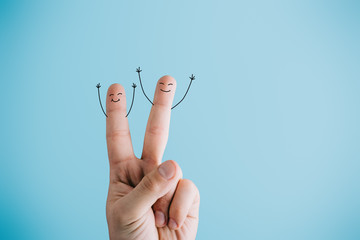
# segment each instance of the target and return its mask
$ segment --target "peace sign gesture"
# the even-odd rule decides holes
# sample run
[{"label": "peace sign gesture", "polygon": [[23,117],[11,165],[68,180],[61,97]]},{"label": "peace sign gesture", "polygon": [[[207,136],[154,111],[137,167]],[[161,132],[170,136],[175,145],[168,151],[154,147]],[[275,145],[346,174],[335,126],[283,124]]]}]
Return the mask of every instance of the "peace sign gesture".
[{"label": "peace sign gesture", "polygon": [[169,76],[163,76],[157,83],[152,107],[146,129],[142,157],[138,158],[134,155],[126,112],[126,95],[123,87],[119,84],[114,84],[110,86],[107,93],[106,104],[107,115],[106,122],[106,135],[109,161],[110,165],[110,179],[106,210],[110,239],[189,239],[195,239],[198,224],[200,197],[197,187],[189,180],[182,178],[182,172],[178,164],[171,160],[161,163],[164,151],[167,143],[170,123],[171,108],[176,88],[176,80]]}]

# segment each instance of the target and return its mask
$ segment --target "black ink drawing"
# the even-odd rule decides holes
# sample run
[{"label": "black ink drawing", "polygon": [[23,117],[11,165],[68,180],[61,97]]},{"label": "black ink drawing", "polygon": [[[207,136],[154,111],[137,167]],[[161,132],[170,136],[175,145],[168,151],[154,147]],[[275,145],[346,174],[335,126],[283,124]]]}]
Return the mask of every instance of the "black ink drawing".
[{"label": "black ink drawing", "polygon": [[144,95],[151,104],[154,105],[152,101],[149,99],[144,90],[142,85],[140,73],[142,71],[139,66],[136,70],[137,74],[138,73],[140,84],[142,90]]},{"label": "black ink drawing", "polygon": [[187,94],[189,90],[193,80],[195,80],[195,76],[193,74],[189,77],[190,79],[191,80],[186,92],[182,99],[175,105],[170,109],[173,109],[183,101]]},{"label": "black ink drawing", "polygon": [[[120,100],[120,98],[119,98],[115,101],[114,100],[112,97],[111,102],[114,102],[119,102]],[[118,95],[116,96],[122,95],[122,93],[120,92],[116,94]],[[110,94],[109,97],[114,96],[114,94]]]},{"label": "black ink drawing", "polygon": [[99,102],[102,110],[105,116],[108,117],[104,110],[101,102],[100,93],[100,88],[101,86],[99,82],[96,86],[98,90],[98,92]]},{"label": "black ink drawing", "polygon": [[131,105],[129,110],[126,116],[127,117],[131,111],[131,110],[133,106],[135,94],[135,88],[138,86],[134,83],[132,84],[133,90],[133,96]]},{"label": "black ink drawing", "polygon": [[[186,92],[181,100],[170,109],[173,109],[181,103],[185,98],[189,90],[193,80],[195,80],[195,76],[193,74],[188,78],[190,78],[190,82]],[[144,90],[141,79],[140,72],[142,71],[139,66],[136,70],[136,71],[138,74],[139,79],[141,88],[144,95],[151,104],[154,105],[152,101],[149,99]],[[169,92],[172,90],[166,90],[161,88],[159,89],[163,92]],[[166,85],[162,82],[158,83],[165,86]],[[172,83],[168,83],[170,84],[166,84],[169,86],[173,85]]]},{"label": "black ink drawing", "polygon": [[[138,86],[134,83],[132,84],[133,90],[133,95],[131,105],[129,110],[125,117],[129,117],[128,116],[130,113],[134,102],[135,92],[135,88]],[[98,92],[99,102],[102,110],[105,116],[108,117],[102,105],[100,95],[100,88],[101,86],[99,82],[96,86],[98,90]],[[116,94],[117,99],[114,100],[114,94],[109,94],[109,97],[113,97],[111,99],[111,102],[118,103],[116,102],[120,102],[120,96],[123,94],[120,92]]]},{"label": "black ink drawing", "polygon": [[[172,90],[168,89],[170,90],[164,90],[160,88],[161,91],[164,92],[169,92]],[[165,85],[165,83],[161,82],[160,81],[159,85]],[[170,84],[166,84],[169,86],[173,85],[173,83],[168,83]]]}]

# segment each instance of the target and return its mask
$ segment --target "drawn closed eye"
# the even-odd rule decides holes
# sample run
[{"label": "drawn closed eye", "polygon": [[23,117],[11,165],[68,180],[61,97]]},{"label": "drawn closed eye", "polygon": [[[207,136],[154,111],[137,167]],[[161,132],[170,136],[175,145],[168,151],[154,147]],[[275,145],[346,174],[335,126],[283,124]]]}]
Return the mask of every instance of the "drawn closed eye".
[{"label": "drawn closed eye", "polygon": [[170,85],[174,85],[171,83],[167,84]]},{"label": "drawn closed eye", "polygon": [[108,96],[113,96],[115,94],[111,94]]},{"label": "drawn closed eye", "polygon": [[164,83],[160,82],[159,84],[166,85]]},{"label": "drawn closed eye", "polygon": [[118,93],[117,95],[122,95],[122,93]]}]

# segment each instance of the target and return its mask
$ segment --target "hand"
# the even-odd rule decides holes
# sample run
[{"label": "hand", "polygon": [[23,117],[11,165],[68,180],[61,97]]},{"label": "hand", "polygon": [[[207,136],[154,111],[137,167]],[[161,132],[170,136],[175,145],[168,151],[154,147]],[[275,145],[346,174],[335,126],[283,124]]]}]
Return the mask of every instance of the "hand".
[{"label": "hand", "polygon": [[[182,172],[178,164],[171,160],[161,163],[168,137],[172,101],[175,93],[176,83],[172,77],[164,76],[158,82],[155,93],[154,101],[147,124],[142,155],[140,159],[135,157],[133,150],[126,112],[126,97],[124,89],[120,84],[114,84],[109,87],[106,103],[108,117],[106,121],[106,132],[108,152],[110,167],[110,179],[106,210],[110,239],[147,239],[151,240],[158,239],[195,239],[198,223],[200,198],[198,190],[190,180],[182,179]],[[116,103],[111,102],[110,94],[116,94],[121,91],[120,102]],[[174,85],[169,85],[173,91],[167,92],[160,91],[160,87],[171,82]]]}]

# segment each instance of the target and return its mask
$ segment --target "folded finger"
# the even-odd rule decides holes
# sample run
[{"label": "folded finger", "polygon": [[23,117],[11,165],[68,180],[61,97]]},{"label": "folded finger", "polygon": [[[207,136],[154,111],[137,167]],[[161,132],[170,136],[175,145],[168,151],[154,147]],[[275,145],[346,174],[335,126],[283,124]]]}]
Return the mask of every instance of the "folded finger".
[{"label": "folded finger", "polygon": [[196,218],[198,217],[198,211],[200,196],[197,188],[193,182],[187,179],[181,179],[178,184],[175,194],[170,206],[168,226],[172,229],[179,229],[183,224],[186,218],[189,216]]},{"label": "folded finger", "polygon": [[170,160],[163,163],[157,168],[152,171],[143,178],[140,182],[131,192],[121,199],[122,212],[122,216],[131,220],[134,221],[143,215],[150,210],[152,206],[158,199],[162,197],[172,189],[176,186],[182,174],[180,168],[176,162]]},{"label": "folded finger", "polygon": [[167,225],[169,218],[169,208],[175,192],[177,185],[174,185],[172,189],[170,189],[168,193],[162,197],[157,200],[152,207],[155,215],[155,223],[157,227],[163,227],[166,225]]}]

